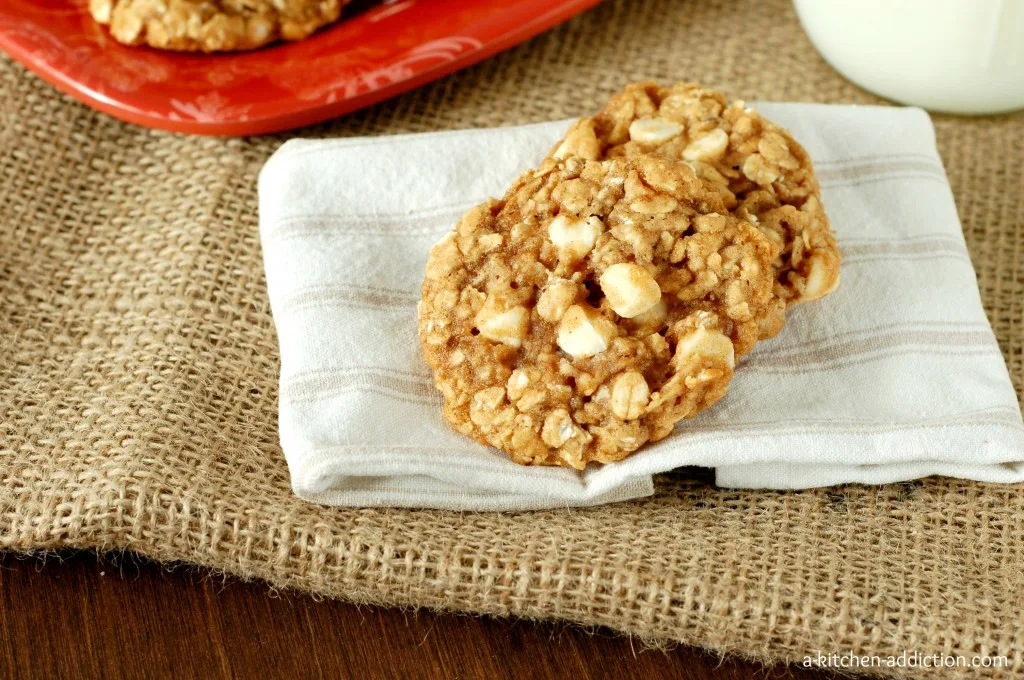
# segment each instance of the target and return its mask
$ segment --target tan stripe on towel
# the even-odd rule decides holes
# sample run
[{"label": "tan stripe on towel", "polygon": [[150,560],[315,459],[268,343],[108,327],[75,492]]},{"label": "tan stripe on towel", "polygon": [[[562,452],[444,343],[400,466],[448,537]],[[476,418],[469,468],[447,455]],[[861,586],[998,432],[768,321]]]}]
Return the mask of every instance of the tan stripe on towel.
[{"label": "tan stripe on towel", "polygon": [[352,284],[334,284],[300,289],[285,300],[275,309],[275,313],[285,314],[306,308],[331,307],[346,307],[386,309],[407,308],[415,309],[419,294],[402,290]]},{"label": "tan stripe on towel", "polygon": [[952,237],[936,237],[929,239],[895,239],[879,240],[872,242],[860,242],[849,244],[839,241],[844,261],[854,261],[864,259],[897,259],[914,256],[942,255],[943,254],[966,258],[969,262],[969,256],[965,246],[962,242]]},{"label": "tan stripe on towel", "polygon": [[950,329],[935,331],[903,329],[854,339],[836,341],[824,346],[807,346],[798,344],[754,354],[744,364],[747,369],[770,370],[784,368],[819,366],[823,369],[852,365],[851,361],[861,359],[872,361],[900,354],[895,350],[902,349],[947,354],[977,354],[981,351],[998,353],[999,349],[990,332],[984,330],[972,331],[959,331]]},{"label": "tan stripe on towel", "polygon": [[440,395],[434,386],[431,376],[381,367],[346,367],[337,369],[312,372],[286,378],[282,376],[281,385],[281,398],[294,401],[324,398],[328,395],[342,393],[354,390],[383,390],[390,394],[400,394],[435,401]]},{"label": "tan stripe on towel", "polygon": [[816,173],[822,184],[835,185],[856,184],[866,179],[881,179],[894,175],[927,176],[945,181],[945,173],[941,165],[934,161],[903,159],[880,159],[876,161],[871,161],[839,167],[822,167],[817,169]]}]

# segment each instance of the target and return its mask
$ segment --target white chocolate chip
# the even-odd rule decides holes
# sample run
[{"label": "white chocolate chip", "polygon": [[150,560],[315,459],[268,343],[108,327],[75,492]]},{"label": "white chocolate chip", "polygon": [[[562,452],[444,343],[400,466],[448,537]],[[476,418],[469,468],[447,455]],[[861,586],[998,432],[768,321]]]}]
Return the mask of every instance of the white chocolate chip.
[{"label": "white chocolate chip", "polygon": [[619,263],[607,268],[600,278],[600,286],[613,310],[622,317],[633,318],[653,307],[661,300],[661,291],[656,281],[646,269],[634,263]]},{"label": "white chocolate chip", "polygon": [[633,317],[633,321],[643,326],[659,326],[667,318],[667,307],[663,299],[659,299],[657,303],[647,310]]},{"label": "white chocolate chip", "polygon": [[614,414],[624,420],[631,420],[640,417],[647,405],[650,397],[650,393],[648,385],[642,374],[636,371],[628,371],[617,378],[612,388],[611,407]]},{"label": "white chocolate chip", "polygon": [[524,306],[515,306],[505,310],[495,297],[489,297],[475,319],[475,324],[483,337],[508,345],[515,348],[519,348],[528,331],[530,319],[530,312]]},{"label": "white chocolate chip", "polygon": [[727,148],[729,139],[727,133],[720,128],[716,128],[706,135],[690,143],[683,152],[683,158],[690,161],[698,161],[715,160],[723,156]]},{"label": "white chocolate chip", "polygon": [[656,144],[665,142],[682,133],[684,127],[661,118],[653,118],[651,119],[639,119],[632,122],[629,127],[629,134],[632,141],[647,144]]},{"label": "white chocolate chip", "polygon": [[559,324],[557,334],[557,343],[562,350],[575,358],[581,358],[596,355],[606,350],[616,331],[614,324],[603,317],[595,310],[581,305],[572,305],[564,314]]},{"label": "white chocolate chip", "polygon": [[674,363],[679,366],[696,357],[727,364],[730,369],[734,367],[735,359],[734,346],[730,339],[723,333],[700,326],[696,330],[692,331],[679,340],[673,359]]},{"label": "white chocolate chip", "polygon": [[817,299],[834,291],[839,286],[840,278],[838,274],[830,280],[830,271],[824,262],[824,258],[818,257],[811,257],[810,270],[805,283],[803,293],[800,297],[800,301],[809,301]]},{"label": "white chocolate chip", "polygon": [[111,20],[112,7],[113,3],[111,0],[93,0],[90,4],[90,9],[94,19],[99,23],[104,24],[109,24]]},{"label": "white chocolate chip", "polygon": [[571,259],[576,260],[583,258],[593,247],[597,239],[604,230],[604,226],[599,218],[592,216],[585,219],[575,218],[559,215],[553,219],[548,228],[549,239],[563,253]]}]

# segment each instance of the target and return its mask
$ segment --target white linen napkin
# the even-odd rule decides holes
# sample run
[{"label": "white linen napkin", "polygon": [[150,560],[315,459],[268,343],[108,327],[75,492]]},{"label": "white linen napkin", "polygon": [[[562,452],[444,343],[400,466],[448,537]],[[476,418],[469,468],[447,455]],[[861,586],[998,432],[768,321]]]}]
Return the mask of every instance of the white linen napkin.
[{"label": "white linen napkin", "polygon": [[812,155],[823,187],[823,199],[843,251],[842,284],[832,296],[791,310],[784,332],[759,346],[741,362],[725,398],[696,418],[680,423],[672,435],[619,463],[574,470],[517,466],[503,453],[472,442],[448,428],[417,339],[416,305],[428,250],[470,206],[502,192],[522,170],[535,166],[569,124],[565,121],[518,127],[373,138],[288,142],[265,164],[259,183],[260,226],[268,288],[281,348],[280,438],[298,496],[322,504],[508,510],[599,504],[652,494],[654,474],[690,464],[717,468],[717,484],[733,487],[801,488],[849,482],[886,483],[936,474],[1010,483],[1024,479],[1024,427],[1013,387],[981,304],[974,274],[928,116],[921,109],[761,103],[760,111],[790,130]]}]

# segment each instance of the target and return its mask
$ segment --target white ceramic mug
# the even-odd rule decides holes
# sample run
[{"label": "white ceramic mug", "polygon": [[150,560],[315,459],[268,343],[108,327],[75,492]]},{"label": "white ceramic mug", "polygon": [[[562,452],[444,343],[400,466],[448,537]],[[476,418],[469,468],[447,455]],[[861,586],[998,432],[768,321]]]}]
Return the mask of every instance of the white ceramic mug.
[{"label": "white ceramic mug", "polygon": [[1004,112],[1024,108],[1024,0],[793,0],[804,29],[826,60],[851,81],[883,97],[941,112],[976,114]]}]

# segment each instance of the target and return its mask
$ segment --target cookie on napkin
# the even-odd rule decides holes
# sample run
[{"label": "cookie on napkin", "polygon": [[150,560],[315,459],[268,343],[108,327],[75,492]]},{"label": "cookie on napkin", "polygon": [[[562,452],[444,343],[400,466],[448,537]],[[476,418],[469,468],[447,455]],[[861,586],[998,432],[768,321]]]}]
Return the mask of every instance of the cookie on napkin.
[{"label": "cookie on napkin", "polygon": [[820,298],[838,285],[840,257],[820,200],[820,190],[807,154],[787,133],[739,103],[727,107],[723,96],[686,83],[667,88],[644,83],[629,86],[596,117],[577,122],[539,168],[522,173],[500,202],[492,200],[474,208],[431,250],[419,308],[420,339],[437,385],[445,397],[444,416],[461,433],[507,452],[517,463],[584,467],[590,462],[614,462],[671,433],[676,423],[709,407],[724,395],[739,357],[781,330],[788,304]]}]

